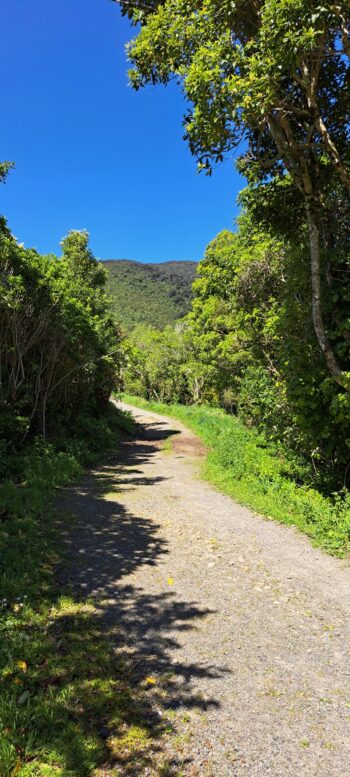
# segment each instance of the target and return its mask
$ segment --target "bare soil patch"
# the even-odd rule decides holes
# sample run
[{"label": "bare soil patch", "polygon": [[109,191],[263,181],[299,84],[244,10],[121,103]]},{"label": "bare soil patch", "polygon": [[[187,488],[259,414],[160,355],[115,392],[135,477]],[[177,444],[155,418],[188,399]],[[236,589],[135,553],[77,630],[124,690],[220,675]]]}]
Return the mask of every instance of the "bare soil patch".
[{"label": "bare soil patch", "polygon": [[199,457],[204,458],[207,452],[207,449],[201,441],[197,437],[193,436],[186,436],[185,431],[178,436],[172,438],[172,449],[174,453],[178,455],[183,454],[187,456],[195,458]]}]

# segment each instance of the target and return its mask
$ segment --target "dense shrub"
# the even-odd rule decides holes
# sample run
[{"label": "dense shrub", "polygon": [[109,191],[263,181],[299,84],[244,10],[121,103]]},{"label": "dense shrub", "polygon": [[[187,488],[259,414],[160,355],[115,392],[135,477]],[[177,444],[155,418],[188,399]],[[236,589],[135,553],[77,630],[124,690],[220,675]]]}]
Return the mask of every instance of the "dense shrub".
[{"label": "dense shrub", "polygon": [[[133,349],[124,378],[125,389],[146,398],[168,402],[205,403],[224,407],[228,412],[236,414],[249,426],[257,428],[269,440],[281,443],[292,457],[299,457],[299,466],[308,482],[312,479],[329,492],[348,485],[350,450],[350,393],[329,374],[314,333],[310,304],[311,292],[307,252],[301,240],[299,245],[258,228],[247,214],[240,219],[238,233],[222,232],[211,242],[198,268],[191,313],[174,329],[168,328],[163,332],[134,330]],[[350,314],[347,288],[348,258],[340,249],[332,255],[332,293],[325,294],[325,319],[338,357],[346,367],[348,358],[347,328]]]},{"label": "dense shrub", "polygon": [[4,219],[0,219],[0,429],[3,459],[10,444],[19,452],[24,443],[38,435],[46,439],[57,433],[57,429],[70,427],[74,418],[89,408],[95,413],[105,403],[116,384],[121,360],[121,337],[110,311],[105,291],[105,272],[93,257],[88,247],[88,235],[84,232],[71,232],[62,242],[63,256],[59,259],[54,256],[41,256],[36,251],[23,248],[11,234]]}]

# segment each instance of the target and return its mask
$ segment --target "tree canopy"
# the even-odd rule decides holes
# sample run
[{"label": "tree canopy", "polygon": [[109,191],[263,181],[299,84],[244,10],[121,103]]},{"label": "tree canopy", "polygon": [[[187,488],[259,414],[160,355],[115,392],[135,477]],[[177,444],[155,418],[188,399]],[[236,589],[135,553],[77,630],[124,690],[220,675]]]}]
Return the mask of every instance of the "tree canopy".
[{"label": "tree canopy", "polygon": [[213,164],[242,143],[244,148],[238,164],[253,188],[259,189],[254,197],[266,197],[272,182],[280,188],[291,186],[301,197],[303,212],[302,226],[308,226],[313,322],[318,342],[330,372],[342,385],[347,386],[348,357],[334,347],[331,334],[325,326],[322,299],[323,252],[333,249],[335,231],[331,225],[332,218],[342,223],[344,240],[349,244],[350,134],[350,12],[348,2],[322,2],[316,0],[172,0],[151,3],[147,0],[120,0],[122,11],[142,29],[127,49],[134,67],[130,74],[131,83],[136,89],[148,83],[168,83],[173,77],[180,84],[188,101],[189,109],[184,119],[185,135],[201,169],[210,171]]}]

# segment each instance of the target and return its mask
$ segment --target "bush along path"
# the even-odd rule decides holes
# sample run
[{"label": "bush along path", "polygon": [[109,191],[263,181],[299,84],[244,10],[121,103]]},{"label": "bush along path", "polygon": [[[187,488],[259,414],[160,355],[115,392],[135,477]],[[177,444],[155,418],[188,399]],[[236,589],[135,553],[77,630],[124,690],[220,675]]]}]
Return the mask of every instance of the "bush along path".
[{"label": "bush along path", "polygon": [[203,444],[177,421],[132,408],[139,426],[136,438],[123,440],[114,459],[90,471],[80,483],[65,488],[56,505],[58,516],[70,516],[64,542],[68,559],[57,574],[63,595],[52,608],[47,630],[51,648],[40,669],[46,674],[46,704],[34,725],[34,734],[41,742],[41,762],[22,774],[107,777],[122,775],[178,775],[204,777],[337,777],[347,773],[350,756],[350,674],[349,670],[350,604],[350,573],[348,561],[328,556],[295,529],[256,516],[198,478],[205,452]]},{"label": "bush along path", "polygon": [[[74,602],[67,591],[65,596],[56,570],[63,564],[69,545],[62,541],[70,527],[71,517],[54,509],[53,498],[59,488],[82,477],[85,468],[114,454],[119,438],[135,431],[130,416],[122,414],[111,404],[90,417],[80,415],[69,436],[63,432],[46,444],[38,438],[6,458],[7,479],[0,484],[0,777],[85,774],[97,757],[91,742],[83,739],[71,713],[71,698],[75,690],[71,680],[79,675],[79,643],[82,639],[78,626],[62,653],[59,640],[53,637],[53,622],[63,624],[65,612],[83,612],[86,602]],[[106,651],[101,645],[99,660]]]}]

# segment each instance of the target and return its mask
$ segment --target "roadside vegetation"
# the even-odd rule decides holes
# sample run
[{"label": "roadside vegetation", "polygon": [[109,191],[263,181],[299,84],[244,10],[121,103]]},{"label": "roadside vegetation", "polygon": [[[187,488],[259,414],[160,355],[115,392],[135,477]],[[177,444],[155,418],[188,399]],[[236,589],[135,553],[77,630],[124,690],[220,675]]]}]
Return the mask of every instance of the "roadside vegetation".
[{"label": "roadside vegetation", "polygon": [[51,503],[57,489],[81,475],[84,467],[114,452],[121,434],[132,431],[132,420],[108,402],[110,391],[117,383],[122,358],[121,338],[108,307],[104,290],[105,274],[89,252],[86,233],[71,233],[63,242],[63,257],[44,257],[19,245],[2,219],[0,226],[0,326],[1,330],[0,455],[0,762],[0,777],[36,775],[88,775],[109,757],[101,725],[112,720],[120,736],[116,749],[122,758],[125,747],[129,756],[147,740],[146,727],[138,726],[126,675],[112,655],[111,638],[96,621],[95,609],[88,601],[80,599],[59,576],[66,560],[66,539],[73,517],[56,514]]},{"label": "roadside vegetation", "polygon": [[[303,243],[298,246],[257,226],[247,208],[235,233],[223,231],[209,244],[194,281],[192,309],[187,317],[161,331],[143,327],[132,332],[125,350],[127,361],[121,371],[126,391],[151,400],[189,404],[204,403],[223,408],[263,435],[266,441],[281,445],[289,458],[298,459],[301,482],[314,485],[326,494],[348,487],[350,450],[347,432],[350,395],[328,372],[314,332],[309,301],[311,290]],[[328,295],[326,307],[329,327],[333,327],[334,343],[345,356],[348,341],[335,325],[335,317],[344,324],[349,314],[347,284],[343,281],[348,265],[348,255],[345,248],[332,256],[344,273],[334,277],[335,296]]]},{"label": "roadside vegetation", "polygon": [[[114,451],[121,434],[132,430],[132,421],[110,405],[95,421],[86,422],[74,436],[57,439],[44,443],[39,439],[26,446],[11,467],[12,471],[2,483],[0,493],[1,598],[0,603],[0,777],[50,775],[87,775],[108,757],[101,727],[114,714],[117,728],[123,725],[124,717],[130,718],[130,695],[126,686],[125,693],[118,690],[122,686],[121,673],[113,660],[110,638],[96,622],[95,610],[91,603],[76,596],[59,574],[68,558],[66,540],[72,525],[72,516],[56,514],[51,503],[58,487],[66,485],[83,473],[83,468],[106,457]],[[129,726],[124,726],[123,736],[127,736]]]}]

